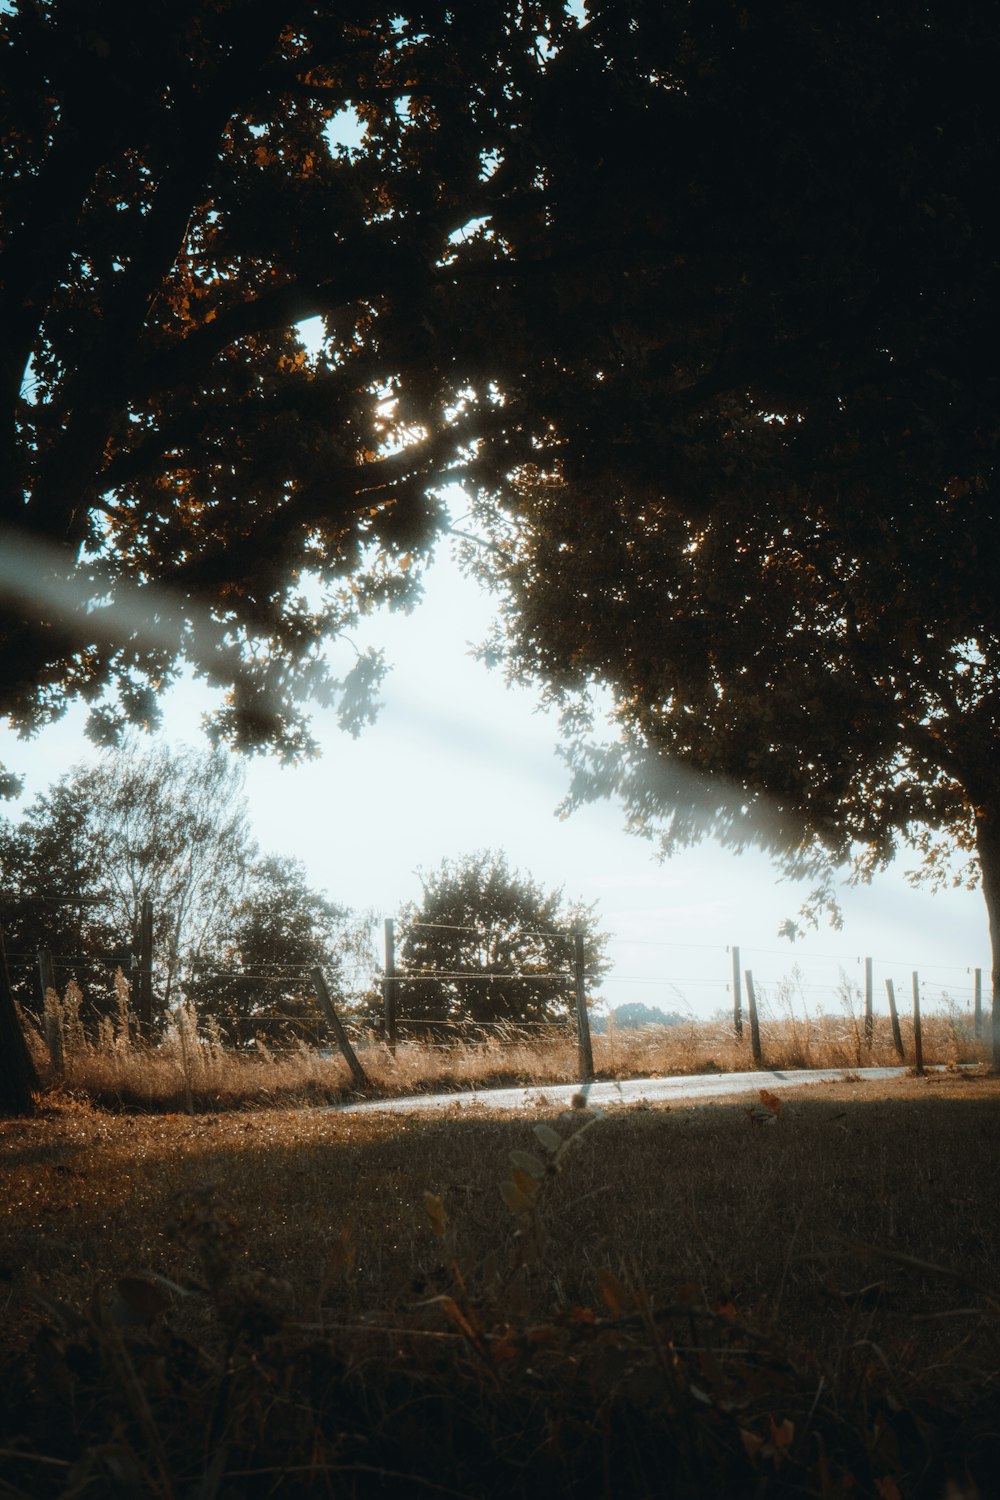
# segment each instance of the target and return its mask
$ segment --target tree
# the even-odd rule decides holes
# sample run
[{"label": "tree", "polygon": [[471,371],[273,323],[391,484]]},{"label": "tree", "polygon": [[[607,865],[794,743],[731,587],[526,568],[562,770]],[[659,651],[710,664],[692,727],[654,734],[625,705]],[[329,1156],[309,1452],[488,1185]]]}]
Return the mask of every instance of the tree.
[{"label": "tree", "polygon": [[11,950],[26,957],[30,976],[31,956],[38,947],[50,947],[64,965],[120,963],[125,969],[139,953],[142,902],[146,896],[153,901],[155,990],[159,1010],[167,1011],[175,997],[179,967],[217,944],[245,882],[245,869],[255,854],[248,827],[242,768],[222,751],[202,752],[159,745],[143,751],[131,742],[93,765],[77,768],[32,802],[18,825],[5,821],[0,829],[0,891]]},{"label": "tree", "polygon": [[299,861],[271,856],[257,861],[251,868],[244,893],[228,912],[225,930],[210,955],[192,962],[185,989],[203,1017],[215,1019],[233,1045],[245,1045],[251,1037],[283,1042],[294,1036],[316,1040],[326,1036],[329,1028],[312,986],[311,969],[322,968],[335,1001],[347,978],[352,959],[366,942],[370,923],[309,887],[304,866]]},{"label": "tree", "polygon": [[[561,890],[547,892],[530,877],[511,870],[502,852],[481,851],[458,860],[444,860],[439,869],[422,878],[423,894],[419,903],[411,903],[400,912],[399,966],[408,977],[397,982],[397,1015],[404,1020],[444,1023],[549,1023],[573,1014],[575,1007],[570,934],[577,926],[583,929],[586,972],[595,989],[608,966],[604,953],[605,935],[597,931],[594,907],[565,901]],[[422,972],[429,977],[417,980],[412,977]]]},{"label": "tree", "polygon": [[73,973],[100,999],[102,972],[110,983],[116,963],[127,971],[138,952],[142,899],[151,897],[154,914],[154,1002],[161,1017],[183,996],[193,1002],[202,1018],[213,1017],[234,1045],[258,1034],[273,1039],[324,1034],[326,1024],[311,987],[310,969],[321,967],[335,996],[372,958],[366,947],[370,923],[309,887],[303,866],[295,860],[259,855],[249,833],[242,767],[229,753],[157,745],[143,752],[131,743],[92,766],[75,769],[30,805],[20,823],[0,823],[0,905],[18,998],[29,1004],[36,993],[35,953],[40,946],[52,949],[60,988]]},{"label": "tree", "polygon": [[[514,675],[539,681],[566,712],[574,777],[568,803],[606,794],[623,798],[631,826],[658,835],[665,850],[712,831],[737,846],[755,837],[800,873],[852,861],[862,877],[887,862],[901,845],[915,849],[932,880],[945,874],[949,849],[973,860],[957,878],[982,878],[994,950],[994,1061],[1000,1067],[1000,646],[995,509],[998,380],[991,349],[1000,278],[984,185],[997,168],[997,115],[988,78],[1000,55],[997,20],[965,7],[898,5],[844,20],[821,6],[782,6],[756,16],[738,5],[643,15],[634,28],[634,62],[590,94],[585,60],[561,53],[567,101],[592,100],[582,135],[543,141],[556,241],[583,203],[585,184],[617,232],[610,309],[585,322],[583,288],[567,287],[544,331],[554,358],[505,401],[510,422],[528,402],[548,433],[506,486],[489,483],[490,454],[484,454],[478,568],[502,593],[505,630],[491,648]],[[619,743],[600,747],[587,738],[587,694],[596,683],[613,687]],[[625,22],[613,5],[595,6],[589,31],[617,57]],[[661,140],[661,156],[631,167],[628,140],[644,128]],[[531,337],[510,304],[499,360],[509,337]]]},{"label": "tree", "polygon": [[[320,647],[373,603],[411,601],[442,515],[428,493],[460,449],[450,422],[465,381],[437,327],[459,274],[461,231],[484,210],[495,153],[518,126],[520,102],[572,21],[559,3],[375,6],[339,10],[308,0],[156,0],[139,11],[127,0],[61,5],[14,0],[0,19],[4,83],[0,128],[9,165],[0,205],[0,320],[6,333],[0,371],[0,515],[5,526],[0,633],[0,710],[28,733],[59,714],[74,696],[93,703],[89,732],[105,744],[128,723],[154,723],[159,693],[184,663],[230,692],[213,731],[244,746],[277,745],[289,756],[311,747],[300,696],[338,702],[344,724],[358,728],[381,670],[377,657],[363,658],[345,678],[331,675]],[[311,355],[298,330],[309,319],[322,321],[322,351]],[[342,145],[343,121],[364,128],[360,147]]]},{"label": "tree", "polygon": [[632,1002],[611,1008],[607,1017],[592,1017],[591,1028],[597,1034],[603,1034],[609,1030],[609,1021],[615,1029],[631,1030],[649,1026],[676,1026],[684,1024],[688,1018],[682,1013],[674,1011],[666,1012],[659,1007],[647,1005],[641,1002]]}]

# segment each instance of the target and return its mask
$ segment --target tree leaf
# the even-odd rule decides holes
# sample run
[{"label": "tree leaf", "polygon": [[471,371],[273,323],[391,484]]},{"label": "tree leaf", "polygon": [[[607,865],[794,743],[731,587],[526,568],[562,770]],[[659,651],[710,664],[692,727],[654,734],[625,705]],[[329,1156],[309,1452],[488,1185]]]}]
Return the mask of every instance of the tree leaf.
[{"label": "tree leaf", "polygon": [[443,1198],[425,1189],[423,1197],[425,1209],[433,1232],[437,1237],[443,1237],[447,1231],[448,1219],[444,1207]]},{"label": "tree leaf", "polygon": [[528,1196],[512,1181],[507,1180],[501,1184],[501,1193],[505,1203],[513,1213],[520,1215],[530,1212],[533,1206],[532,1199]]},{"label": "tree leaf", "polygon": [[552,1127],[542,1121],[534,1125],[534,1134],[544,1148],[552,1154],[557,1153],[563,1144],[563,1137],[556,1132]]}]

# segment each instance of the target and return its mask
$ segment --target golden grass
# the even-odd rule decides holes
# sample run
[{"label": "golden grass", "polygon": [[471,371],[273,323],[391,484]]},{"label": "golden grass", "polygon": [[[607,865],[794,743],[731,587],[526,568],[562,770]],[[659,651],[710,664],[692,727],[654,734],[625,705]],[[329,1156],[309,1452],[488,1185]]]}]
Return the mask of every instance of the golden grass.
[{"label": "golden grass", "polygon": [[[176,1013],[164,1035],[150,1046],[136,1043],[134,1022],[123,1008],[117,1017],[102,1021],[96,1036],[87,1034],[79,1020],[79,995],[71,990],[62,1002],[50,994],[47,1012],[62,1038],[63,1070],[54,1070],[40,1032],[27,1027],[38,1069],[47,1088],[60,1088],[108,1107],[191,1111],[340,1101],[355,1091],[344,1057],[302,1044],[238,1053],[224,1046],[216,1027],[199,1029],[190,1011]],[[480,1040],[434,1045],[419,1041],[401,1040],[394,1053],[370,1031],[356,1036],[356,1050],[375,1094],[389,1096],[517,1084],[538,1085],[572,1082],[581,1076],[575,1033],[562,1029],[526,1035],[512,1028]],[[725,1021],[692,1021],[684,1025],[609,1031],[592,1039],[596,1076],[606,1079],[750,1070],[753,1066],[748,1025],[741,1039]],[[861,1020],[848,1008],[841,1015],[766,1016],[761,1025],[764,1065],[769,1068],[853,1068],[897,1064],[888,1018],[876,1017],[870,1045]],[[987,1042],[972,1035],[971,1017],[954,1012],[924,1017],[922,1050],[927,1064],[985,1063],[989,1057]],[[901,1022],[906,1061],[913,1063],[912,1021]]]},{"label": "golden grass", "polygon": [[[65,1098],[35,1120],[0,1122],[0,1267],[9,1351],[3,1449],[80,1465],[86,1452],[95,1493],[119,1494],[102,1465],[109,1446],[135,1469],[135,1494],[192,1494],[216,1461],[232,1494],[411,1494],[436,1484],[465,1496],[534,1495],[585,1484],[592,1494],[943,1496],[946,1480],[977,1476],[982,1497],[994,1462],[1000,1341],[1000,1198],[995,1189],[1000,1079],[955,1075],[804,1087],[786,1094],[774,1123],[755,1125],[744,1101],[559,1116],[541,1105],[525,1114],[451,1112],[440,1117],[282,1110],[197,1116],[108,1114]],[[18,1489],[1,1490],[2,1494],[58,1494],[63,1471],[7,1459]],[[556,1171],[539,1125],[571,1142]],[[71,1396],[77,1416],[64,1432],[51,1415]],[[136,1411],[154,1412],[156,1440],[143,1428]],[[396,1489],[373,1475],[405,1474]]]}]

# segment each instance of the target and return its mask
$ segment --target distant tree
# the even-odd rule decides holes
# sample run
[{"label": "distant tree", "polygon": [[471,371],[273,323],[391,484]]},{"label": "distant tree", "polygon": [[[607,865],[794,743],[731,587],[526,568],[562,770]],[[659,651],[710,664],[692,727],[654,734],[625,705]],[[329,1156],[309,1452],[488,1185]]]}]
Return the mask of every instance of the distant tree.
[{"label": "distant tree", "polygon": [[185,991],[203,1017],[215,1019],[234,1046],[258,1037],[273,1042],[299,1037],[316,1041],[326,1036],[329,1028],[316,996],[310,970],[322,969],[335,1004],[343,1006],[343,987],[369,931],[369,922],[308,886],[304,865],[296,860],[273,857],[257,860],[249,870],[244,891],[235,904],[227,909],[225,927],[209,952],[192,961],[186,970]]},{"label": "distant tree", "polygon": [[436,1022],[550,1022],[567,1017],[575,1008],[570,931],[583,928],[588,979],[595,990],[608,966],[604,951],[606,936],[597,930],[594,905],[566,902],[561,890],[547,892],[530,877],[510,869],[503,852],[481,851],[456,860],[444,860],[438,870],[422,878],[423,898],[400,911],[398,964],[409,976],[426,972],[426,980],[402,979],[398,986],[398,1016]]},{"label": "distant tree", "polygon": [[606,1031],[609,1018],[616,1028],[625,1029],[635,1029],[645,1026],[675,1026],[683,1024],[688,1018],[679,1012],[665,1012],[660,1007],[650,1006],[641,1002],[632,1002],[609,1009],[608,1017],[593,1017],[591,1023],[592,1029],[599,1034]]},{"label": "distant tree", "polygon": [[[218,944],[256,849],[249,834],[242,767],[226,753],[155,746],[144,751],[130,744],[70,773],[32,802],[19,823],[0,823],[0,911],[5,913],[9,949],[28,961],[39,946],[51,948],[60,963],[69,967],[119,963],[126,969],[138,951],[143,897],[152,899],[154,916],[154,996],[161,1012],[175,1000],[179,965]],[[85,904],[89,897],[103,897],[98,904]]]},{"label": "distant tree", "polygon": [[138,949],[142,899],[150,895],[154,911],[154,1007],[161,1016],[185,994],[204,1018],[213,1016],[234,1044],[259,1034],[274,1040],[323,1034],[326,1027],[309,978],[310,968],[322,967],[335,998],[372,959],[367,949],[369,923],[310,887],[303,866],[295,860],[260,856],[249,834],[242,765],[226,752],[128,746],[68,775],[31,804],[20,823],[0,822],[0,911],[19,998],[30,1005],[37,995],[36,950],[42,946],[52,949],[60,988],[75,972],[91,995],[102,992],[101,972],[110,983],[116,963],[127,970]]}]

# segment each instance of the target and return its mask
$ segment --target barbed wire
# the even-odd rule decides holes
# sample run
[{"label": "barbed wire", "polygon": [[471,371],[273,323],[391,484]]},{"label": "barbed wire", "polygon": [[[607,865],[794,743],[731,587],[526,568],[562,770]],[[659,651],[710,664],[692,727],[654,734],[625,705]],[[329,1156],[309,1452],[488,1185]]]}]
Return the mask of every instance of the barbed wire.
[{"label": "barbed wire", "polygon": [[551,980],[563,983],[572,981],[573,977],[571,971],[539,972],[526,973],[522,971],[416,971],[399,969],[391,976],[383,975],[383,980],[394,981],[402,983],[443,980],[467,980],[491,983],[495,981],[508,980],[531,982]]},{"label": "barbed wire", "polygon": [[[248,970],[235,970],[229,965],[225,965],[220,962],[200,959],[186,962],[183,966],[186,972],[194,974],[239,973],[252,972]],[[255,965],[254,972],[272,972],[279,971],[297,973],[307,973],[317,966],[314,962],[289,963],[285,964],[275,962]]]},{"label": "barbed wire", "polygon": [[397,1019],[397,1029],[404,1029],[410,1026],[445,1026],[465,1029],[471,1032],[491,1029],[506,1030],[517,1032],[527,1029],[554,1030],[572,1032],[570,1027],[560,1026],[558,1022],[511,1019],[490,1022],[465,1018],[403,1017]]},{"label": "barbed wire", "polygon": [[552,929],[541,929],[537,930],[517,928],[513,933],[508,929],[500,927],[486,928],[479,926],[412,921],[405,924],[405,930],[410,931],[419,929],[464,932],[473,933],[482,937],[490,937],[498,933],[506,933],[512,941],[522,937],[554,937],[568,940],[576,935],[571,931]]},{"label": "barbed wire", "polygon": [[214,980],[225,979],[251,980],[256,983],[270,983],[292,985],[296,984],[305,985],[309,984],[308,969],[304,969],[302,973],[285,975],[245,970],[218,970],[206,975],[188,975],[185,983],[194,984],[204,979]]}]

